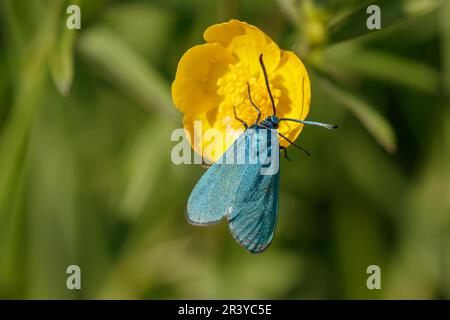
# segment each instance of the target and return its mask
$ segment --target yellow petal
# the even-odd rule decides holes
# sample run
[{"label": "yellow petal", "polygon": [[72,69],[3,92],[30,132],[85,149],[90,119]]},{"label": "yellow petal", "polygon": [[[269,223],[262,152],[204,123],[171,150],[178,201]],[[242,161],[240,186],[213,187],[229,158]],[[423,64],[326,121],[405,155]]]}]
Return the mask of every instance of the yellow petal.
[{"label": "yellow petal", "polygon": [[[228,116],[224,118],[217,118],[217,110],[210,110],[210,111],[193,114],[185,114],[183,121],[183,125],[188,134],[187,137],[195,152],[212,162],[217,161],[222,155],[244,131],[244,127],[240,123],[237,125],[234,117]],[[216,137],[215,133],[219,134]]]},{"label": "yellow petal", "polygon": [[[279,66],[274,74],[272,85],[280,89],[281,93],[277,107],[277,117],[286,117],[303,120],[305,119],[309,111],[311,98],[311,85],[307,71],[300,59],[292,52],[286,51],[282,51],[282,56]],[[283,134],[293,141],[298,137],[304,125],[291,122],[284,121],[280,123],[279,132]],[[290,144],[281,137],[280,142],[281,146],[287,146]]]},{"label": "yellow petal", "polygon": [[280,49],[273,40],[262,31],[256,27],[237,20],[231,20],[228,22],[214,25],[208,28],[204,34],[204,39],[210,43],[218,43],[225,47],[242,62],[247,66],[251,75],[258,76],[261,70],[259,62],[259,57],[262,53],[264,57],[264,62],[268,72],[272,72],[278,65],[280,61]]},{"label": "yellow petal", "polygon": [[184,54],[178,65],[175,79],[172,85],[172,97],[175,105],[182,113],[195,113],[212,109],[218,107],[222,98],[217,95],[217,81],[227,70],[229,64],[235,61],[232,55],[219,44],[204,44],[193,47]]},{"label": "yellow petal", "polygon": [[[286,117],[304,120],[309,111],[311,92],[310,81],[304,65],[294,53],[281,50],[267,35],[254,26],[235,20],[228,22],[212,26],[205,31],[204,38],[208,43],[191,49],[184,55],[179,64],[176,77],[172,87],[172,93],[175,104],[184,114],[183,123],[192,146],[197,153],[212,161],[217,161],[220,157],[243,131],[242,125],[234,118],[233,107],[237,107],[239,116],[251,124],[256,115],[248,100],[246,82],[250,84],[253,98],[261,108],[264,117],[273,114],[259,62],[259,55],[263,55],[276,105],[278,117]],[[294,141],[302,131],[303,125],[292,122],[281,122],[279,132]],[[217,141],[213,134],[204,138],[209,129],[215,129],[222,141]],[[289,146],[288,142],[280,137],[280,145]],[[195,130],[195,122],[201,123],[202,130]]]},{"label": "yellow petal", "polygon": [[216,43],[220,44],[224,47],[228,47],[235,36],[244,35],[248,29],[249,30],[259,31],[258,27],[233,19],[228,22],[217,24],[211,26],[205,31],[203,36],[206,42],[211,43]]}]

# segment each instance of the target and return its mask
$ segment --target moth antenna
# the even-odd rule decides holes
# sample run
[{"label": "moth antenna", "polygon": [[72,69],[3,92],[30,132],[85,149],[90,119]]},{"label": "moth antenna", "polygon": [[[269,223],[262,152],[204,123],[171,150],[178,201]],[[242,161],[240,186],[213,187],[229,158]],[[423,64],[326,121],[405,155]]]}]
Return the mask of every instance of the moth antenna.
[{"label": "moth antenna", "polygon": [[333,125],[319,122],[313,121],[309,121],[296,119],[288,118],[281,118],[280,117],[279,122],[284,121],[290,121],[300,123],[306,125],[311,125],[323,127],[329,129],[337,129],[338,127],[337,125]]},{"label": "moth antenna", "polygon": [[271,102],[273,110],[273,114],[275,117],[276,113],[276,110],[274,100],[270,87],[267,73],[263,60],[263,54],[261,53],[259,57],[260,64],[264,75],[266,87],[267,87],[268,92]]}]

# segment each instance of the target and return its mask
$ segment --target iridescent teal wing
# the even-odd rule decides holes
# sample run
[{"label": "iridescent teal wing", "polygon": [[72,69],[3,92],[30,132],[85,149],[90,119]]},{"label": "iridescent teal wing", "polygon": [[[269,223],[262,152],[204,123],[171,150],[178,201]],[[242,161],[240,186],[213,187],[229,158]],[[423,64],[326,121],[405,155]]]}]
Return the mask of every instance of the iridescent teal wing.
[{"label": "iridescent teal wing", "polygon": [[278,137],[275,130],[273,130],[267,148],[269,148],[269,153],[277,162],[276,170],[270,174],[263,175],[261,171],[265,166],[260,163],[246,165],[242,174],[240,182],[236,192],[232,206],[227,214],[230,230],[233,236],[244,248],[253,253],[258,253],[263,251],[270,245],[276,228],[278,209],[279,185],[279,170],[278,166],[279,156],[279,148]]},{"label": "iridescent teal wing", "polygon": [[[194,188],[189,198],[186,213],[188,221],[195,225],[207,225],[219,222],[225,215],[228,219],[230,231],[235,239],[244,247],[252,253],[257,253],[263,251],[270,245],[276,226],[278,207],[279,177],[279,145],[276,130],[269,131],[256,128],[250,128],[236,140],[234,144],[229,148],[218,162],[211,166],[198,182]],[[273,159],[277,163],[274,167]]]},{"label": "iridescent teal wing", "polygon": [[[198,225],[207,225],[219,222],[228,212],[233,201],[243,173],[245,164],[236,164],[237,151],[237,145],[245,141],[246,133],[243,133],[215,164],[211,166],[199,180],[190,195],[187,206],[186,215],[187,219],[191,224]],[[235,164],[226,164],[226,159],[230,162],[234,161]]]}]

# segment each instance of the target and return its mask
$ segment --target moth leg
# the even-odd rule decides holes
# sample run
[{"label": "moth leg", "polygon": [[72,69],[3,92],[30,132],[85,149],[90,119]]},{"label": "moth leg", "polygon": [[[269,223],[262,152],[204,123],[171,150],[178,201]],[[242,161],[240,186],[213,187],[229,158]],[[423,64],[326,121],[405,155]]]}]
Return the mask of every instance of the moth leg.
[{"label": "moth leg", "polygon": [[236,112],[236,108],[234,105],[233,107],[235,119],[242,123],[247,130],[248,128],[248,124],[243,120],[237,117]]},{"label": "moth leg", "polygon": [[296,144],[289,139],[285,136],[282,134],[278,132],[278,134],[291,144],[303,151],[306,155],[310,156],[309,152],[300,146]]},{"label": "moth leg", "polygon": [[253,101],[251,96],[251,92],[249,83],[247,81],[248,94],[249,100],[252,105],[256,110],[258,114],[256,119],[255,124],[258,124],[260,120],[261,116],[261,112],[259,108]]},{"label": "moth leg", "polygon": [[289,162],[290,160],[290,159],[287,154],[287,148],[283,146],[280,146],[280,150],[283,150],[284,154],[284,158],[288,160]]}]

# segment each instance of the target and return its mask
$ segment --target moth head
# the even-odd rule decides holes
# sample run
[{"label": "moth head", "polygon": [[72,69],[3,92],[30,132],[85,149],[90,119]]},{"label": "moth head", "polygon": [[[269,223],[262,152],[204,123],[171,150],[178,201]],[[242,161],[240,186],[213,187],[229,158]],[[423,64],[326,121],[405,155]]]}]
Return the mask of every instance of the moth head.
[{"label": "moth head", "polygon": [[273,115],[269,117],[268,118],[273,128],[277,129],[279,126],[279,120],[277,116]]}]

